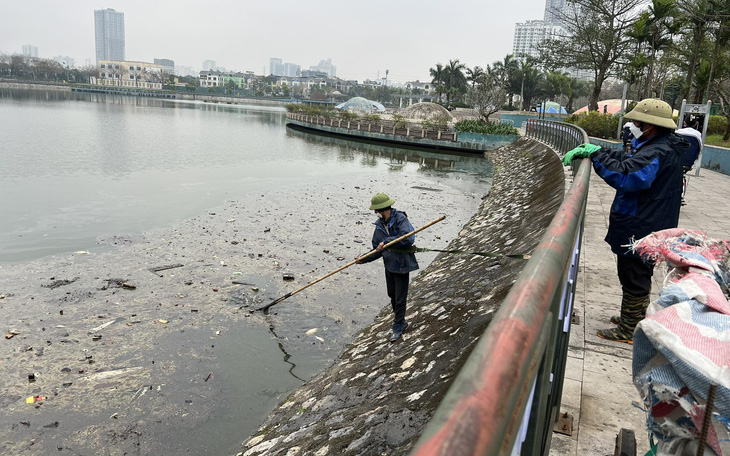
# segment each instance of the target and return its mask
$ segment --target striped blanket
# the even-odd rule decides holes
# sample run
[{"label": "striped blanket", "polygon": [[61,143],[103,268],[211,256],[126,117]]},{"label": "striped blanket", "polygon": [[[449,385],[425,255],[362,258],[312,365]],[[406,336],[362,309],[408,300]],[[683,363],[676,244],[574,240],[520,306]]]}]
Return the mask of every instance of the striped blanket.
[{"label": "striped blanket", "polygon": [[650,432],[659,439],[659,454],[674,455],[687,454],[696,448],[703,422],[710,384],[716,384],[713,421],[706,443],[716,454],[722,454],[721,447],[727,448],[730,412],[730,304],[726,296],[730,272],[727,267],[730,256],[730,242],[708,239],[703,232],[680,229],[670,229],[654,233],[633,243],[632,248],[645,258],[667,263],[669,270],[665,287],[660,291],[659,298],[649,305],[645,319],[638,324],[634,336],[633,363],[633,379],[648,411],[647,424]]}]

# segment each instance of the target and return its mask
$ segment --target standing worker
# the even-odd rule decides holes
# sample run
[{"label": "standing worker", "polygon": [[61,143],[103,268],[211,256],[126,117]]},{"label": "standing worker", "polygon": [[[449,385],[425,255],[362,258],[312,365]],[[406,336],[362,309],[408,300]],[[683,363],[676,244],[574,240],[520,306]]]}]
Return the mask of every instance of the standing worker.
[{"label": "standing worker", "polygon": [[[409,273],[419,268],[417,261],[413,253],[398,253],[383,249],[384,245],[414,230],[405,213],[391,208],[395,201],[384,193],[379,193],[372,197],[370,209],[378,215],[372,239],[372,247],[378,252],[366,258],[356,258],[357,264],[367,263],[382,257],[384,262],[387,291],[394,313],[393,328],[390,340],[395,341],[401,338],[402,334],[408,326],[405,316],[409,281]],[[415,240],[415,234],[394,245],[399,248],[407,248],[413,245]]]},{"label": "standing worker", "polygon": [[643,319],[649,302],[654,263],[644,260],[629,248],[631,243],[648,235],[653,232],[678,227],[682,188],[682,156],[689,148],[687,141],[673,132],[678,127],[673,120],[672,109],[668,103],[657,99],[644,99],[624,117],[632,121],[632,153],[626,156],[621,152],[589,145],[583,145],[567,153],[562,162],[568,165],[572,159],[590,157],[597,174],[617,191],[610,212],[608,232],[605,239],[617,257],[617,270],[622,289],[622,296],[620,317],[615,316],[610,319],[618,327],[597,331],[600,338],[632,344],[634,330],[639,321]]}]

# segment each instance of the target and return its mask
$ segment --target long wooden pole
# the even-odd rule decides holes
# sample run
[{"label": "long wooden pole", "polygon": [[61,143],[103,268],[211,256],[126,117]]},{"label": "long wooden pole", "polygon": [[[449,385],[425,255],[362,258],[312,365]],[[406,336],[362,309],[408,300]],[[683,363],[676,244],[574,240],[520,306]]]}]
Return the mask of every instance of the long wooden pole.
[{"label": "long wooden pole", "polygon": [[[318,278],[302,287],[283,296],[262,307],[255,309],[257,311],[261,310],[266,311],[271,307],[309,287],[343,270],[357,263],[357,260],[354,260],[325,275]],[[445,215],[441,217],[390,242],[383,246],[383,250],[384,250],[405,239],[445,219]],[[374,249],[358,259],[366,258],[376,253],[378,249]]]}]

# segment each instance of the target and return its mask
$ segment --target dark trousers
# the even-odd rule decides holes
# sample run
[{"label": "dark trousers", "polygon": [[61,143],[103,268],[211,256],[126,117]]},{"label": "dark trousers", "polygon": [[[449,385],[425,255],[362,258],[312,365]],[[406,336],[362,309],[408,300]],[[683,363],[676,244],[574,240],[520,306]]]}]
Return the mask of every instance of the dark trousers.
[{"label": "dark trousers", "polygon": [[635,257],[629,257],[622,255],[617,255],[617,265],[618,275],[622,288],[623,292],[638,297],[649,295],[651,291],[651,284],[654,264]]},{"label": "dark trousers", "polygon": [[387,293],[391,300],[391,303],[394,314],[393,328],[396,329],[405,325],[406,303],[408,291],[409,279],[409,273],[400,274],[391,272],[386,269],[385,273],[387,289]]}]

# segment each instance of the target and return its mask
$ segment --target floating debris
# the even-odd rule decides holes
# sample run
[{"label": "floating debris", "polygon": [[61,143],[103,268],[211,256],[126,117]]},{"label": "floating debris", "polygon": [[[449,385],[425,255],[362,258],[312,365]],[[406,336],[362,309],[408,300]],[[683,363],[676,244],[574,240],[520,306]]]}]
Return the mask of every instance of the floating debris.
[{"label": "floating debris", "polygon": [[29,404],[33,404],[37,402],[41,402],[47,399],[47,396],[37,395],[35,396],[31,396],[26,399],[26,403]]},{"label": "floating debris", "polygon": [[75,252],[74,253],[74,254],[81,255],[87,255],[91,253],[88,251],[77,251]]},{"label": "floating debris", "polygon": [[67,279],[53,280],[56,278],[51,278],[52,282],[46,285],[40,285],[45,288],[53,289],[73,283],[79,279],[79,277],[75,277],[75,278],[69,280]]},{"label": "floating debris", "polygon": [[125,282],[122,284],[122,288],[127,289],[136,289],[136,285],[133,284],[129,282]]},{"label": "floating debris", "polygon": [[293,273],[284,273],[283,276],[283,280],[286,281],[292,281],[296,278],[295,277]]},{"label": "floating debris", "polygon": [[161,277],[163,277],[162,275],[158,274],[158,272],[175,268],[179,268],[185,266],[182,264],[177,263],[175,264],[164,265],[147,269],[151,272],[152,272]]},{"label": "floating debris", "polygon": [[160,319],[153,321],[154,324],[168,324],[169,322],[168,320]]},{"label": "floating debris", "polygon": [[116,320],[112,320],[112,321],[107,322],[97,327],[93,328],[88,331],[89,334],[92,334],[97,333],[102,330],[114,323],[115,323]]},{"label": "floating debris", "polygon": [[310,335],[315,334],[318,330],[318,328],[313,328],[305,332],[306,335]]}]

